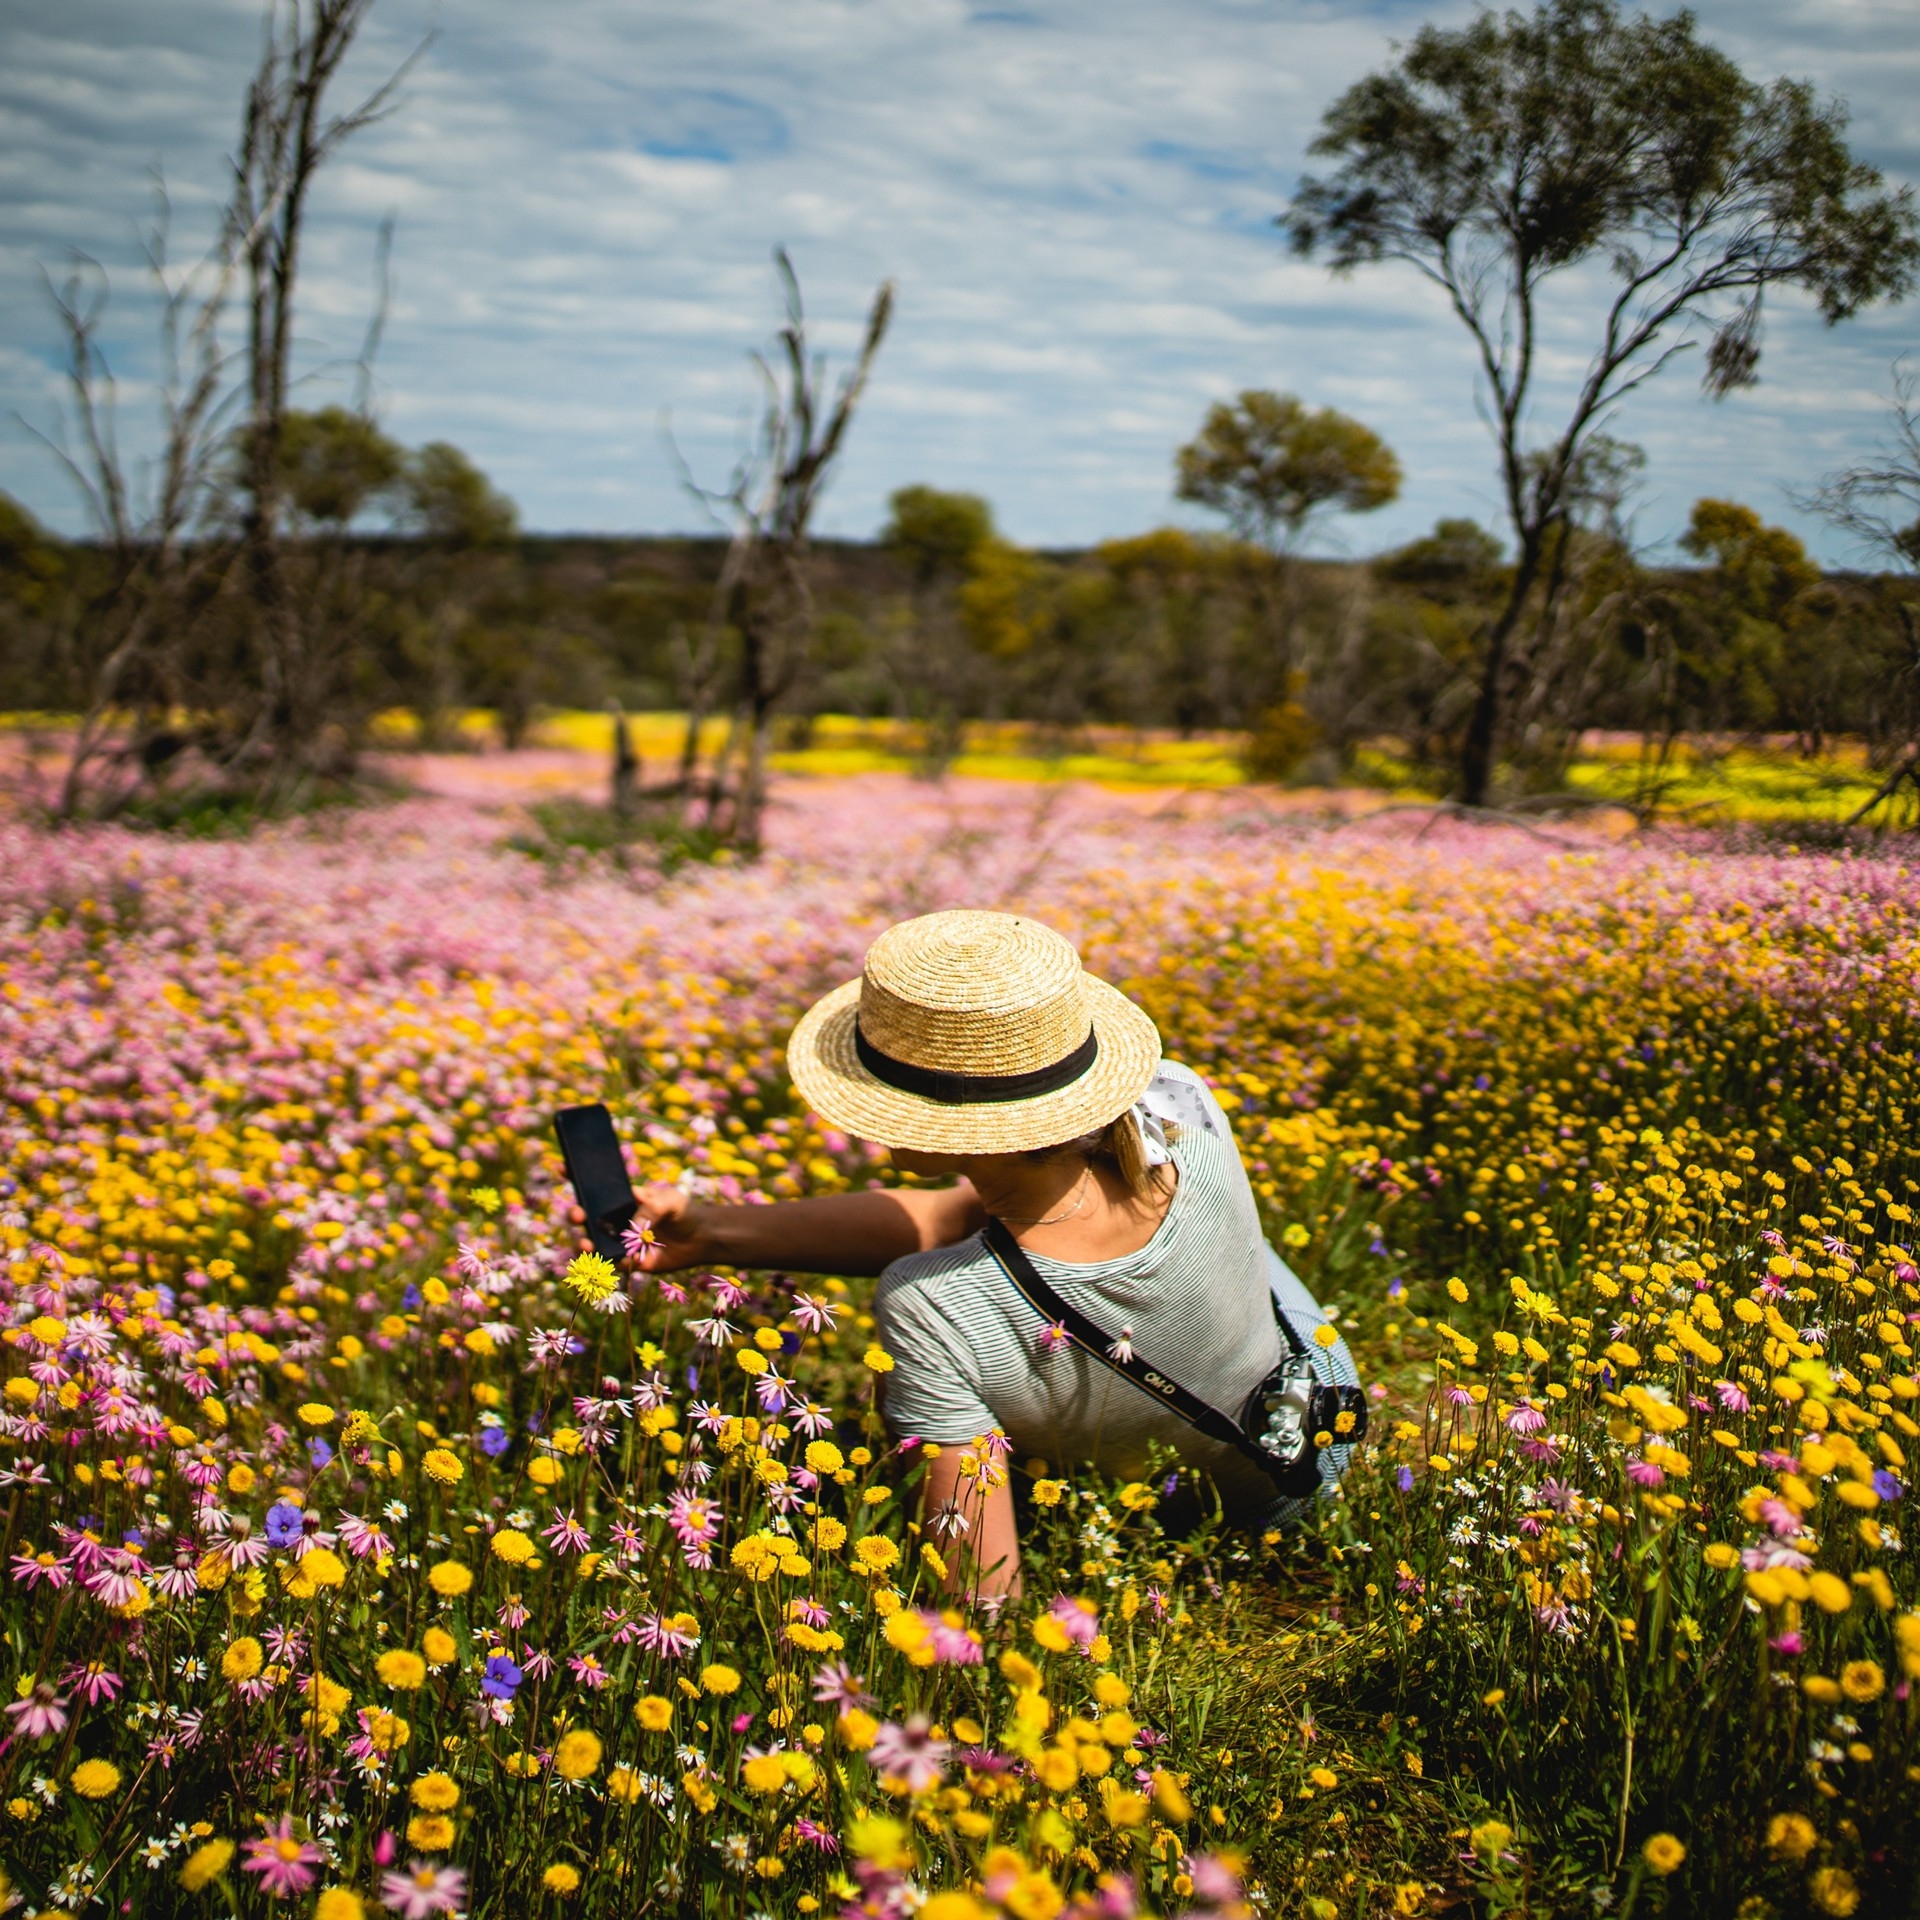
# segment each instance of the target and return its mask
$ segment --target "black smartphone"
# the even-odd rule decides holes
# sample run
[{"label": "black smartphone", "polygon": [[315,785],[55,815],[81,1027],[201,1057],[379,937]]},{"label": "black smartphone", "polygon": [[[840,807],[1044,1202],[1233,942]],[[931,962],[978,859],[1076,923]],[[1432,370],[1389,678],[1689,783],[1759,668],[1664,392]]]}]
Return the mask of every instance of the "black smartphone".
[{"label": "black smartphone", "polygon": [[596,1251],[617,1262],[624,1254],[620,1235],[636,1216],[637,1204],[609,1110],[602,1103],[559,1110],[553,1121],[571,1184],[585,1217],[588,1234]]}]

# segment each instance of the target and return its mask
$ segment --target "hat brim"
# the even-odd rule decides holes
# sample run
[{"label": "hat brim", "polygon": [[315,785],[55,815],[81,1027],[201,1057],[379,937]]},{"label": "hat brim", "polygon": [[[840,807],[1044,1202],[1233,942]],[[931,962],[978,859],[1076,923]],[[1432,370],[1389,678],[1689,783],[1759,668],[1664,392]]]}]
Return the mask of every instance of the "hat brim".
[{"label": "hat brim", "polygon": [[1102,1127],[1134,1105],[1152,1081],[1161,1057],[1159,1033],[1150,1017],[1115,988],[1089,975],[1085,977],[1087,1000],[1099,1051],[1089,1071],[1066,1087],[1028,1099],[954,1106],[894,1088],[872,1075],[857,1057],[855,1038],[861,983],[857,978],[828,994],[798,1021],[787,1047],[789,1072],[795,1086],[812,1110],[834,1127],[881,1145],[934,1153],[1012,1153],[1053,1146]]}]

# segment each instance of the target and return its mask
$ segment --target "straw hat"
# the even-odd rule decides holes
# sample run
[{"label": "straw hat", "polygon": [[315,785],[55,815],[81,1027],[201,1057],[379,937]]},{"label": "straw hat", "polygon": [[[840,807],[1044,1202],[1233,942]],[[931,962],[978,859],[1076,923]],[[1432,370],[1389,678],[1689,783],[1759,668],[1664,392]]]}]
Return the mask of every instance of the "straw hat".
[{"label": "straw hat", "polygon": [[860,977],[828,994],[801,1018],[788,1044],[791,1079],[815,1112],[840,1129],[880,1144],[930,1152],[999,1154],[1056,1145],[1105,1125],[1130,1108],[1151,1082],[1160,1058],[1159,1036],[1151,1019],[1117,990],[1084,972],[1076,949],[1060,935],[1030,919],[998,912],[962,910],[929,914],[891,927],[871,945]]}]

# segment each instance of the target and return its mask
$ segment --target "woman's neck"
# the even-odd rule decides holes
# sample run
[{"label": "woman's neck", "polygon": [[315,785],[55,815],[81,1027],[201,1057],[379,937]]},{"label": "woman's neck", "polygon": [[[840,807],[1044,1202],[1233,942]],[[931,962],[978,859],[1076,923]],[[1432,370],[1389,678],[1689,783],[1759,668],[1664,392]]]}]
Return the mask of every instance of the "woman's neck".
[{"label": "woman's neck", "polygon": [[1173,1195],[1170,1180],[1165,1192],[1146,1199],[1134,1193],[1112,1165],[1075,1156],[1033,1162],[1022,1156],[986,1156],[968,1168],[968,1175],[987,1213],[1004,1221],[1022,1246],[1066,1262],[1089,1263],[1123,1257],[1144,1247],[1157,1231]]}]

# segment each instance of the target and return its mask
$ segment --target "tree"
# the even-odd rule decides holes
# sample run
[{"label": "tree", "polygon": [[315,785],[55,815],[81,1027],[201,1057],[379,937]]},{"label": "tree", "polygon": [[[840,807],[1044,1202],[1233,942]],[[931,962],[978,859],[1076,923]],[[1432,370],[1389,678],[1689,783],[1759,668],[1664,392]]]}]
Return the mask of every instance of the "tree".
[{"label": "tree", "polygon": [[312,412],[288,412],[282,426],[282,479],[286,501],[300,518],[312,524],[341,530],[394,491],[406,466],[404,451],[363,414],[335,406]]},{"label": "tree", "polygon": [[[1775,288],[1806,291],[1830,325],[1910,289],[1920,248],[1910,190],[1888,191],[1879,173],[1848,150],[1845,109],[1784,78],[1762,87],[1697,36],[1693,15],[1624,17],[1612,0],[1549,0],[1530,14],[1483,12],[1462,29],[1422,28],[1395,64],[1356,83],[1328,109],[1311,152],[1338,164],[1327,177],[1305,177],[1281,222],[1301,256],[1323,255],[1337,273],[1388,260],[1408,265],[1441,289],[1474,343],[1498,450],[1501,492],[1517,546],[1512,582],[1479,647],[1478,688],[1460,754],[1461,797],[1472,806],[1487,800],[1518,630],[1548,567],[1556,530],[1567,521],[1583,448],[1622,400],[1707,335],[1703,384],[1717,398],[1757,379],[1764,297]],[[1536,426],[1543,304],[1556,281],[1599,260],[1613,277],[1585,372],[1558,427]]]},{"label": "tree", "polygon": [[925,589],[945,580],[963,578],[976,551],[995,535],[990,503],[977,495],[946,492],[918,483],[898,489],[889,498],[890,517],[880,533],[880,543],[894,551],[908,567],[917,588]]},{"label": "tree", "polygon": [[[69,421],[80,445],[70,452],[64,427],[48,442],[80,491],[106,563],[106,580],[76,621],[74,694],[81,709],[55,811],[71,819],[87,806],[98,766],[108,768],[107,806],[125,799],[124,769],[149,774],[170,759],[177,738],[167,720],[184,693],[180,653],[201,601],[219,588],[228,557],[225,541],[192,538],[213,500],[226,362],[218,336],[235,267],[230,218],[209,256],[183,275],[174,273],[168,257],[170,208],[162,182],[145,255],[159,298],[163,374],[158,387],[163,446],[143,489],[130,477],[117,442],[117,385],[98,338],[110,289],[99,265],[83,258],[61,288],[46,284],[65,339]],[[115,740],[119,715],[134,712],[134,739]]]},{"label": "tree", "polygon": [[1310,409],[1293,396],[1247,389],[1232,403],[1216,403],[1208,412],[1198,436],[1176,454],[1177,496],[1221,513],[1240,539],[1269,556],[1269,573],[1278,572],[1278,609],[1267,599],[1265,624],[1275,633],[1281,682],[1288,685],[1299,670],[1302,586],[1297,557],[1313,522],[1333,511],[1371,512],[1397,498],[1402,473],[1393,452],[1365,425],[1332,409]]},{"label": "tree", "polygon": [[1795,503],[1821,514],[1877,558],[1903,570],[1920,573],[1920,380],[1903,364],[1895,364],[1889,410],[1890,431],[1878,457],[1827,476],[1813,493]]},{"label": "tree", "polygon": [[908,605],[890,628],[886,659],[906,712],[924,727],[918,768],[923,775],[939,776],[961,748],[964,714],[979,703],[980,662],[955,605],[956,592],[982,558],[997,545],[991,507],[984,498],[916,484],[898,489],[889,498],[890,515],[879,539],[905,565],[912,585]]},{"label": "tree", "polygon": [[1430,534],[1418,538],[1376,562],[1377,570],[1388,580],[1442,590],[1476,586],[1497,567],[1503,555],[1502,541],[1469,517],[1439,518]]},{"label": "tree", "polygon": [[812,517],[861,399],[892,315],[893,282],[882,282],[871,305],[860,352],[828,399],[825,361],[810,351],[799,282],[784,246],[774,253],[787,311],[777,338],[777,361],[754,355],[765,395],[758,443],[738,464],[725,490],[690,489],[706,504],[724,508],[734,527],[699,653],[691,666],[688,722],[682,756],[681,785],[689,790],[699,735],[727,631],[737,636],[731,725],[708,785],[705,823],[750,851],[758,849],[772,715],[806,661],[815,623],[810,578]]},{"label": "tree", "polygon": [[318,770],[332,749],[327,734],[335,720],[346,656],[313,622],[326,597],[295,590],[283,545],[284,508],[290,482],[288,425],[296,291],[309,197],[318,174],[348,138],[389,114],[410,59],[355,109],[330,115],[326,98],[376,0],[269,0],[265,43],[247,98],[228,218],[231,243],[248,279],[243,541],[257,677],[250,719],[231,761],[258,763],[267,790],[292,787]]},{"label": "tree", "polygon": [[[1877,557],[1911,576],[1920,572],[1920,380],[1902,363],[1896,363],[1889,409],[1891,430],[1877,458],[1826,477],[1813,494],[1796,503],[1818,512]],[[1920,793],[1920,608],[1903,592],[1890,599],[1897,630],[1880,700],[1876,704],[1874,733],[1900,738],[1905,752],[1887,779],[1854,817],[1857,821],[1894,797],[1905,782]]]},{"label": "tree", "polygon": [[1820,581],[1820,573],[1797,536],[1784,529],[1766,525],[1754,510],[1736,502],[1705,498],[1696,501],[1679,545],[1690,556],[1711,562],[1719,590],[1731,610],[1746,616],[1777,621],[1793,599]]},{"label": "tree", "polygon": [[1239,537],[1270,550],[1291,553],[1299,546],[1311,522],[1328,511],[1369,512],[1389,504],[1399,493],[1402,469],[1390,449],[1367,426],[1333,409],[1312,409],[1291,395],[1248,389],[1233,403],[1217,403],[1209,410],[1198,436],[1176,454],[1177,496],[1222,514]]},{"label": "tree", "polygon": [[430,543],[451,548],[499,547],[511,541],[518,530],[518,510],[513,501],[499,491],[461,449],[447,442],[431,442],[406,459],[402,479],[407,504],[406,523]]}]

